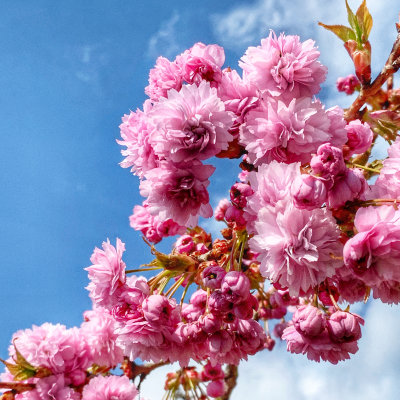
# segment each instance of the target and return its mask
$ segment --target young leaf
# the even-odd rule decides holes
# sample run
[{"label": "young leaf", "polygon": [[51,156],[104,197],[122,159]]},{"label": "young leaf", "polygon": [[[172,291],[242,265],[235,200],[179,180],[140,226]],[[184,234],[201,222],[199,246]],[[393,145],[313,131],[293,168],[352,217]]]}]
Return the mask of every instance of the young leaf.
[{"label": "young leaf", "polygon": [[327,25],[320,22],[318,24],[328,30],[332,32],[345,42],[349,40],[356,40],[356,37],[353,30],[343,25]]},{"label": "young leaf", "polygon": [[357,42],[360,43],[361,43],[361,32],[360,25],[359,25],[357,17],[350,8],[347,0],[345,0],[348,14],[348,20],[350,25],[353,29],[355,33]]},{"label": "young leaf", "polygon": [[361,28],[362,35],[364,36],[364,41],[366,41],[367,40],[369,35],[372,28],[373,22],[372,17],[368,9],[366,4],[366,0],[363,0],[362,4],[361,4],[356,13],[356,18],[357,16],[358,23]]}]

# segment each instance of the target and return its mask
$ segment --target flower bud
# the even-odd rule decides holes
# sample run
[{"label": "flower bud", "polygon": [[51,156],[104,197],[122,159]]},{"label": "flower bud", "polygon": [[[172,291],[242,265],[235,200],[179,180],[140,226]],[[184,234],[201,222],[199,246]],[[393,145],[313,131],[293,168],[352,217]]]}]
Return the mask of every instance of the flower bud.
[{"label": "flower bud", "polygon": [[215,380],[211,382],[207,385],[207,395],[214,398],[220,397],[224,395],[226,388],[225,383],[223,379],[218,379],[220,380]]},{"label": "flower bud", "polygon": [[250,282],[246,275],[241,272],[235,271],[229,271],[225,276],[222,283],[221,287],[222,293],[224,293],[229,301],[236,304],[248,298],[250,289]]},{"label": "flower bud", "polygon": [[185,253],[189,253],[194,249],[195,245],[193,238],[189,235],[184,235],[177,239],[174,247],[180,254]]},{"label": "flower bud", "polygon": [[367,123],[363,123],[359,120],[349,121],[349,124],[345,127],[347,134],[348,140],[345,147],[346,147],[348,154],[361,154],[367,151],[370,147],[372,143],[373,137],[373,133],[370,127]]},{"label": "flower bud", "polygon": [[364,320],[356,314],[352,314],[348,312],[336,311],[331,315],[327,321],[327,326],[329,334],[332,340],[339,343],[356,341],[361,338],[361,329],[360,324],[364,324]]},{"label": "flower bud", "polygon": [[238,208],[243,208],[246,206],[247,202],[247,197],[252,195],[254,192],[250,185],[243,183],[236,183],[231,187],[230,192],[230,197],[232,204],[236,206]]},{"label": "flower bud", "polygon": [[317,151],[317,154],[312,157],[310,164],[314,173],[330,181],[332,181],[337,176],[342,174],[346,171],[346,167],[343,156],[342,150],[338,148],[333,146],[329,142],[320,146]]},{"label": "flower bud", "polygon": [[339,92],[344,92],[348,95],[349,95],[353,94],[356,89],[359,89],[360,85],[359,81],[355,75],[351,74],[343,78],[343,77],[338,78],[336,82],[336,85]]},{"label": "flower bud", "polygon": [[297,309],[293,317],[293,323],[295,327],[299,332],[309,336],[317,336],[322,333],[326,325],[326,321],[324,316],[321,311],[317,308],[308,304],[307,306],[302,306]]},{"label": "flower bud", "polygon": [[327,198],[327,192],[325,184],[322,180],[313,176],[306,174],[296,177],[291,187],[291,191],[293,198],[294,203],[297,208],[310,210],[321,207],[325,202]]},{"label": "flower bud", "polygon": [[202,281],[204,286],[211,289],[219,289],[221,286],[222,281],[226,274],[226,272],[223,268],[218,265],[211,265],[206,268],[203,271],[201,275],[202,275]]}]

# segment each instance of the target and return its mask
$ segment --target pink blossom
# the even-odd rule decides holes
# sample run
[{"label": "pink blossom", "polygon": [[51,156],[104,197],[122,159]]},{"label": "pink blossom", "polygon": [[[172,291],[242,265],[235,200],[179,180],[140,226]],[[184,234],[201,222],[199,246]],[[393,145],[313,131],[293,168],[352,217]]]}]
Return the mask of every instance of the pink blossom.
[{"label": "pink blossom", "polygon": [[159,157],[178,163],[195,159],[204,160],[213,157],[221,151],[228,149],[228,143],[232,138],[228,131],[233,122],[233,114],[225,110],[224,103],[218,98],[216,88],[211,88],[208,82],[201,82],[199,86],[194,85],[186,85],[178,92],[172,89],[168,92],[168,98],[163,98],[155,104],[151,112],[152,121],[156,128],[151,135],[150,140],[155,152]]},{"label": "pink blossom", "polygon": [[117,336],[115,332],[117,325],[116,321],[106,309],[100,308],[95,309],[84,313],[85,322],[82,323],[81,328],[82,332],[84,332],[91,351],[93,362],[101,366],[110,367],[114,367],[118,364],[123,361],[123,356],[122,349],[117,346],[116,343]]},{"label": "pink blossom", "polygon": [[214,212],[214,216],[217,221],[223,221],[225,217],[226,210],[228,209],[231,204],[229,200],[225,198],[223,199],[221,199],[216,208]]},{"label": "pink blossom", "polygon": [[355,89],[360,87],[360,83],[358,79],[355,75],[352,74],[345,77],[339,77],[336,82],[336,85],[339,92],[344,92],[348,95],[350,95],[354,93]]},{"label": "pink blossom", "polygon": [[231,187],[230,192],[230,197],[232,204],[238,208],[243,208],[246,206],[247,202],[247,198],[253,194],[254,192],[250,185],[243,183],[236,183]]},{"label": "pink blossom", "polygon": [[226,295],[219,290],[217,290],[213,292],[209,298],[208,306],[210,311],[213,315],[218,316],[224,315],[231,311],[232,311],[233,306],[232,302],[228,299]]},{"label": "pink blossom", "polygon": [[154,101],[158,101],[162,97],[167,97],[167,94],[170,89],[174,89],[179,91],[182,86],[182,80],[183,80],[181,68],[175,63],[177,62],[172,62],[165,58],[161,56],[157,58],[155,67],[150,70],[149,79],[149,85],[145,89],[145,93]]},{"label": "pink blossom", "polygon": [[249,111],[257,106],[259,100],[256,87],[249,82],[244,82],[235,70],[223,70],[222,80],[218,87],[218,94],[222,101],[224,101],[225,107],[227,111],[232,111],[237,116],[232,126],[229,131],[234,138],[238,137],[240,125],[244,122],[244,117]]},{"label": "pink blossom", "polygon": [[298,98],[305,96],[310,97],[319,92],[321,83],[325,80],[327,68],[318,61],[319,53],[314,46],[314,41],[310,40],[301,43],[299,36],[286,36],[282,33],[278,38],[272,30],[269,37],[261,40],[261,45],[256,47],[249,47],[239,63],[243,71],[244,80],[253,83],[261,90],[266,90],[273,96],[280,96],[286,99]]},{"label": "pink blossom", "polygon": [[329,110],[325,110],[322,104],[317,100],[313,101],[307,97],[293,99],[288,105],[279,100],[267,99],[260,102],[257,108],[251,110],[246,114],[245,123],[241,128],[240,135],[240,143],[245,146],[248,153],[249,161],[256,166],[276,160],[281,162],[290,163],[298,161],[305,163],[309,162],[311,158],[311,153],[316,152],[320,145],[327,142],[337,142],[343,145],[346,141],[345,122],[342,116]]},{"label": "pink blossom", "polygon": [[326,327],[326,319],[323,313],[316,307],[309,305],[305,306],[300,306],[296,311],[293,317],[293,323],[296,329],[303,334],[311,337],[320,335],[324,331]]},{"label": "pink blossom", "polygon": [[185,232],[185,227],[180,226],[171,219],[168,219],[164,221],[159,220],[159,218],[150,214],[147,208],[148,207],[146,203],[142,206],[136,205],[133,210],[133,214],[129,218],[131,227],[142,232],[146,239],[152,243],[157,243],[161,241],[163,237],[172,236],[181,233]]},{"label": "pink blossom", "polygon": [[207,292],[201,289],[197,290],[192,294],[192,295],[190,299],[190,303],[194,305],[196,307],[202,309],[200,310],[205,310],[205,309],[207,302]]},{"label": "pink blossom", "polygon": [[146,320],[152,326],[156,326],[160,325],[165,326],[173,326],[177,324],[180,320],[180,311],[179,307],[177,307],[175,299],[168,299],[167,297],[160,295],[151,295],[145,299],[142,305],[143,315]]},{"label": "pink blossom", "polygon": [[400,138],[397,138],[395,142],[389,147],[388,152],[388,158],[383,161],[383,168],[381,169],[380,174],[374,185],[372,187],[372,198],[389,198],[396,199],[400,198]]},{"label": "pink blossom", "polygon": [[334,278],[337,284],[341,299],[349,303],[353,303],[362,301],[364,299],[367,292],[367,287],[363,281],[359,279],[352,269],[344,266],[336,271]]},{"label": "pink blossom", "polygon": [[125,282],[125,270],[126,266],[122,259],[122,255],[125,250],[125,245],[121,240],[117,238],[116,243],[116,247],[112,246],[108,240],[102,243],[103,250],[101,250],[96,247],[90,259],[93,265],[84,269],[88,271],[90,282],[86,289],[89,290],[91,299],[98,305],[107,307],[111,305],[115,302],[118,295],[118,291]]},{"label": "pink blossom", "polygon": [[249,294],[247,298],[241,302],[235,304],[233,308],[233,312],[237,318],[246,320],[249,319],[253,318],[253,315],[254,311],[257,311],[259,305],[258,301],[255,296]]},{"label": "pink blossom", "polygon": [[238,208],[233,205],[232,205],[227,208],[225,215],[225,219],[227,223],[231,226],[233,225],[237,227],[237,229],[241,229],[245,227],[247,223],[243,210]]},{"label": "pink blossom", "polygon": [[274,336],[280,339],[282,339],[282,336],[284,331],[289,325],[289,323],[285,321],[286,322],[278,323],[274,326],[273,332]]},{"label": "pink blossom", "polygon": [[335,365],[339,362],[350,358],[350,354],[355,354],[358,350],[358,346],[356,341],[340,343],[333,343],[326,328],[319,336],[309,337],[304,335],[295,328],[293,324],[284,330],[282,337],[282,339],[287,341],[287,350],[296,354],[306,354],[308,359],[319,362],[321,360],[330,362]]},{"label": "pink blossom", "polygon": [[221,286],[222,281],[226,274],[226,273],[225,269],[224,269],[218,265],[210,265],[203,270],[201,275],[203,284],[205,287],[213,289],[219,289]]},{"label": "pink blossom", "polygon": [[217,45],[206,45],[200,42],[198,42],[190,49],[186,51],[176,58],[176,63],[179,67],[181,69],[183,78],[187,83],[199,85],[204,81],[210,82],[211,86],[215,88],[221,80],[222,76],[221,68],[225,60],[225,56],[223,48]]},{"label": "pink blossom", "polygon": [[204,380],[202,381],[223,379],[225,376],[220,364],[213,365],[209,362],[207,362],[207,363],[204,367],[204,369],[201,374],[202,380]]},{"label": "pink blossom", "polygon": [[[34,392],[36,392],[39,400],[56,400],[60,399],[65,400],[80,400],[81,398],[80,394],[76,391],[69,387],[67,385],[62,374],[50,376],[37,381]],[[86,379],[86,373],[85,376]]]},{"label": "pink blossom", "polygon": [[[359,279],[378,292],[382,289],[384,295],[390,287],[397,288],[400,284],[400,271],[398,267],[400,255],[400,211],[396,211],[392,206],[381,206],[379,207],[373,207],[361,208],[357,211],[354,223],[358,233],[345,244],[343,255],[346,266],[353,269]],[[390,301],[397,303],[399,301],[397,296],[391,301],[388,295],[383,296]]]},{"label": "pink blossom", "polygon": [[346,128],[348,140],[346,144],[347,151],[351,154],[361,154],[367,151],[370,147],[372,143],[373,137],[373,133],[370,127],[367,123],[363,123],[359,120],[355,120],[350,122],[345,128]]},{"label": "pink blossom", "polygon": [[325,202],[327,198],[327,192],[325,184],[323,180],[307,174],[304,174],[297,177],[294,181],[291,188],[291,194],[292,194],[294,203],[297,208],[310,210],[316,208],[321,207]]},{"label": "pink blossom", "polygon": [[223,379],[218,379],[220,380],[214,380],[207,385],[207,395],[214,398],[221,397],[225,393],[226,387],[225,383]]},{"label": "pink blossom", "polygon": [[125,376],[104,376],[98,375],[90,380],[90,381],[84,388],[82,394],[82,400],[112,400],[116,399],[121,400],[133,400],[137,399],[138,392],[135,385]]},{"label": "pink blossom", "polygon": [[327,321],[327,328],[331,338],[335,342],[341,343],[346,342],[350,342],[358,340],[361,338],[361,329],[360,325],[364,325],[364,320],[356,314],[352,314],[348,312],[337,311],[330,315]]},{"label": "pink blossom", "polygon": [[248,278],[244,273],[237,271],[229,271],[224,277],[222,281],[221,288],[222,292],[231,303],[237,304],[249,298],[250,282]]},{"label": "pink blossom", "polygon": [[342,150],[334,146],[330,142],[319,146],[316,155],[313,156],[311,160],[310,165],[312,167],[313,173],[325,179],[329,184],[329,188],[333,185],[333,181],[337,176],[345,174],[346,168],[343,156]]},{"label": "pink blossom", "polygon": [[366,191],[368,187],[368,185],[362,171],[357,168],[352,169],[346,169],[345,174],[335,179],[333,187],[329,190],[328,195],[328,204],[330,208],[337,208],[343,205],[348,201],[363,198]]},{"label": "pink blossom", "polygon": [[148,210],[153,215],[158,215],[159,220],[173,219],[178,225],[193,227],[197,225],[199,215],[203,217],[208,218],[212,216],[212,209],[209,203],[209,195],[207,189],[209,183],[208,179],[215,170],[214,166],[204,165],[198,162],[193,162],[189,165],[183,164],[178,167],[172,164],[162,163],[159,168],[152,169],[146,176],[147,180],[140,183],[140,192],[142,196],[147,197]]},{"label": "pink blossom", "polygon": [[[71,383],[71,378],[75,376],[76,371],[85,371],[92,363],[92,353],[85,333],[77,328],[66,329],[65,325],[45,323],[45,324],[21,331],[17,331],[13,336],[12,340],[20,352],[32,365],[45,367],[51,370],[53,374],[63,374],[67,384]],[[10,346],[9,351],[12,357],[15,353],[14,346]]]},{"label": "pink blossom", "polygon": [[291,200],[291,195],[290,190],[293,182],[300,174],[300,163],[285,164],[273,161],[268,164],[264,164],[259,167],[257,172],[250,172],[248,176],[249,182],[254,192],[252,196],[248,197],[247,205],[245,208],[245,217],[249,222],[246,227],[252,232],[254,229],[254,221],[256,220],[258,212],[264,207],[268,207],[272,210],[280,211],[285,209],[287,205]]},{"label": "pink blossom", "polygon": [[259,258],[261,262],[260,269],[261,274],[284,287],[287,287],[291,296],[296,296],[300,293],[307,291],[335,273],[336,268],[340,267],[341,263],[333,256],[340,257],[342,249],[339,239],[339,231],[333,218],[327,209],[301,210],[289,205],[284,211],[276,213],[266,208],[260,210],[255,226],[256,234],[249,242],[250,248],[254,251],[260,253]]},{"label": "pink blossom", "polygon": [[144,104],[144,111],[138,110],[122,117],[122,123],[120,126],[122,140],[116,142],[123,146],[127,146],[125,150],[121,150],[122,155],[126,157],[120,164],[122,167],[127,168],[132,167],[131,171],[135,174],[141,177],[148,171],[158,165],[158,157],[154,152],[153,148],[149,141],[151,133],[155,128],[149,117],[149,114],[152,107],[151,101],[147,100]]},{"label": "pink blossom", "polygon": [[178,253],[190,253],[195,247],[195,243],[193,240],[192,236],[186,234],[179,237],[174,246],[174,247]]}]

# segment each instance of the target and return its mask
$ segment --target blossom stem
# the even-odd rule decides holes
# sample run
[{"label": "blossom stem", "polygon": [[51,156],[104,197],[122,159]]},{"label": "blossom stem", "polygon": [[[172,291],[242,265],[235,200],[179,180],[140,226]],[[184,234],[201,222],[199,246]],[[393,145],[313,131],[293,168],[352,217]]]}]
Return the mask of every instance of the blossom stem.
[{"label": "blossom stem", "polygon": [[159,269],[163,269],[160,267],[156,267],[152,268],[142,268],[127,270],[126,269],[125,273],[129,274],[127,273],[144,272],[151,271]]},{"label": "blossom stem", "polygon": [[185,288],[181,297],[180,304],[181,306],[183,303],[188,290],[189,286],[189,284],[187,284]]},{"label": "blossom stem", "polygon": [[353,163],[352,165],[358,168],[360,168],[371,172],[378,173],[379,175],[380,171],[379,170],[367,167],[359,164],[355,164]]},{"label": "blossom stem", "polygon": [[184,276],[183,276],[173,285],[172,285],[170,289],[166,292],[166,297],[167,295],[170,299],[173,296],[184,281],[186,277]]}]

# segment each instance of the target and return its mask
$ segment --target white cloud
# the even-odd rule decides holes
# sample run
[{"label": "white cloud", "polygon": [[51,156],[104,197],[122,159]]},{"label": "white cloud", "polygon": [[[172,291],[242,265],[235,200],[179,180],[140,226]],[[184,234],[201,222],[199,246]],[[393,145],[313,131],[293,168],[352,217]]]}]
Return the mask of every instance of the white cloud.
[{"label": "white cloud", "polygon": [[148,45],[147,56],[150,58],[156,58],[161,54],[168,58],[174,58],[179,51],[180,47],[178,41],[177,23],[179,22],[180,18],[179,14],[175,11],[172,16],[166,21],[162,23],[159,29],[149,40]]}]

